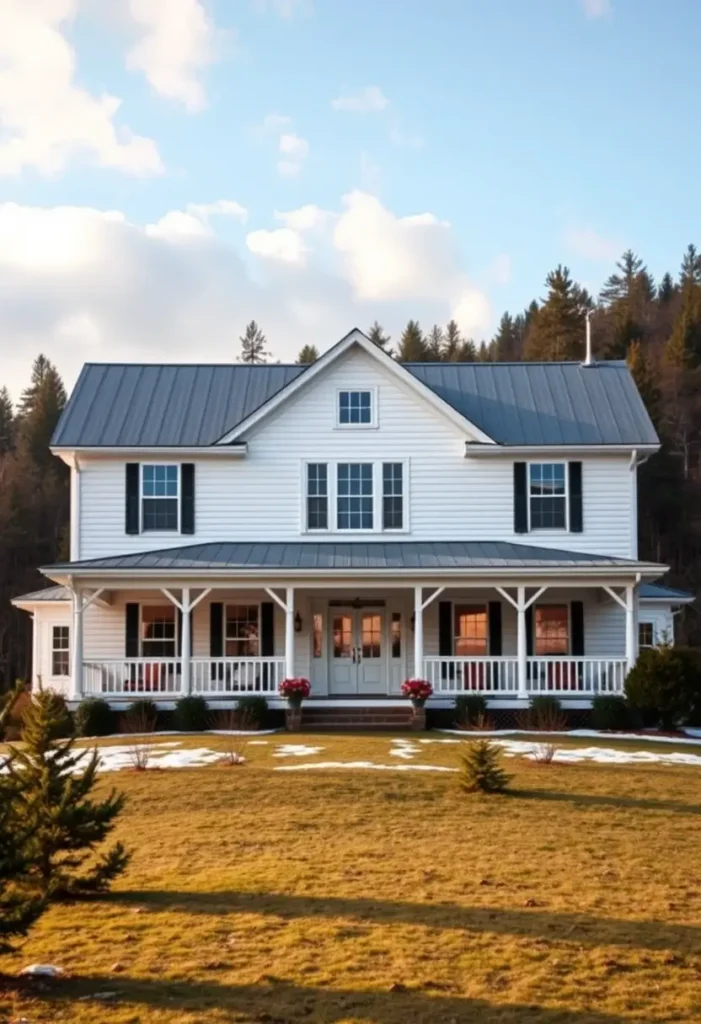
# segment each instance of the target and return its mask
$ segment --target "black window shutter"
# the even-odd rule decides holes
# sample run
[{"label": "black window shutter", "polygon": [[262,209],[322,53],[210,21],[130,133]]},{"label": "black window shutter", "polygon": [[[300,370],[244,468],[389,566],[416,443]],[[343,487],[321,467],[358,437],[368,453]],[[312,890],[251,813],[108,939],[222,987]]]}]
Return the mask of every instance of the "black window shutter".
[{"label": "black window shutter", "polygon": [[569,526],[570,532],[582,533],[583,529],[582,477],[582,463],[579,461],[569,462]]},{"label": "black window shutter", "polygon": [[125,656],[128,658],[135,658],[140,656],[139,643],[139,603],[127,603],[125,606]]},{"label": "black window shutter", "polygon": [[139,534],[139,463],[126,463],[126,481],[125,532],[128,534]]},{"label": "black window shutter", "polygon": [[516,462],[514,465],[514,531],[517,533],[528,533],[527,480],[527,467],[525,462]]},{"label": "black window shutter", "polygon": [[223,604],[218,602],[212,602],[210,605],[210,657],[221,658],[224,654],[223,623]]},{"label": "black window shutter", "polygon": [[527,656],[530,657],[534,655],[534,623],[533,606],[531,605],[525,611],[526,634]]},{"label": "black window shutter", "polygon": [[502,606],[501,602],[497,601],[489,603],[489,654],[492,656],[502,656]]},{"label": "black window shutter", "polygon": [[584,656],[585,652],[584,621],[584,605],[582,601],[571,601],[571,632],[570,647],[572,656]]},{"label": "black window shutter", "polygon": [[194,534],[195,530],[195,465],[191,463],[185,463],[181,465],[181,533],[186,534]]},{"label": "black window shutter", "polygon": [[274,606],[272,602],[263,602],[261,605],[261,611],[260,615],[261,623],[260,652],[262,657],[274,656]]},{"label": "black window shutter", "polygon": [[[439,626],[439,655],[445,657],[449,657],[453,655],[453,635],[452,612],[452,602],[444,601],[440,601],[438,610]],[[419,672],[418,668],[415,668],[415,672]]]}]

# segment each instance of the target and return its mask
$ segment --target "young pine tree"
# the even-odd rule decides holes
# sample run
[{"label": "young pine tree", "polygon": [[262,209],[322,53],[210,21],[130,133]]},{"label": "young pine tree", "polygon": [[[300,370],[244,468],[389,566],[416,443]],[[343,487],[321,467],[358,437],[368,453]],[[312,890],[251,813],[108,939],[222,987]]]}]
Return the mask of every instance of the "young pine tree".
[{"label": "young pine tree", "polygon": [[397,354],[398,361],[407,362],[426,361],[426,346],[422,331],[418,322],[414,320],[410,320],[402,333]]},{"label": "young pine tree", "polygon": [[61,728],[62,708],[51,691],[39,691],[24,716],[22,748],[12,748],[10,779],[18,788],[18,817],[27,833],[27,855],[30,862],[30,873],[41,897],[88,894],[107,890],[111,881],[126,869],[129,857],[120,842],[100,858],[94,861],[93,850],[109,835],[124,804],[124,796],[113,791],[103,800],[95,800],[92,795],[99,759],[98,751],[74,750],[74,739],[60,740],[55,737]]},{"label": "young pine tree", "polygon": [[13,446],[15,422],[13,405],[8,391],[5,386],[0,389],[0,454],[10,450]]},{"label": "young pine tree", "polygon": [[429,361],[442,361],[444,354],[444,341],[443,332],[440,326],[434,324],[426,339],[426,356]]},{"label": "young pine tree", "polygon": [[370,341],[389,355],[393,354],[389,344],[391,337],[385,333],[383,328],[376,319],[367,333]]},{"label": "young pine tree", "polygon": [[444,350],[443,359],[448,362],[458,361],[460,357],[460,352],[463,342],[457,322],[452,318],[446,326],[444,336]]},{"label": "young pine tree", "polygon": [[305,365],[315,362],[319,357],[319,352],[315,345],[305,344],[300,351],[297,358],[297,364]]},{"label": "young pine tree", "polygon": [[265,336],[258,326],[254,319],[248,323],[244,336],[240,337],[241,347],[240,362],[248,364],[261,364],[266,362],[270,353],[266,350],[267,340]]},{"label": "young pine tree", "polygon": [[500,765],[501,755],[501,749],[492,742],[486,739],[467,741],[461,755],[461,765],[459,779],[461,789],[467,793],[501,793],[507,789],[510,778],[503,770]]},{"label": "young pine tree", "polygon": [[585,312],[593,305],[587,291],[573,281],[568,268],[560,265],[545,278],[549,293],[542,305],[533,312],[527,327],[525,357],[530,360],[581,360],[584,353],[585,325]]}]

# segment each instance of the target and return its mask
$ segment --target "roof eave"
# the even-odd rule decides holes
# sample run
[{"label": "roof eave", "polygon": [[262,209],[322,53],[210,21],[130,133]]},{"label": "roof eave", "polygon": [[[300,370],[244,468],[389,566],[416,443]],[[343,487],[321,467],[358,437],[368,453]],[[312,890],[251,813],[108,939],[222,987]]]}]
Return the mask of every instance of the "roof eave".
[{"label": "roof eave", "polygon": [[647,454],[652,454],[660,450],[661,444],[639,443],[613,444],[561,444],[517,445],[488,445],[472,442],[466,442],[464,454],[465,458],[494,457],[507,457],[549,454],[547,455],[608,454],[629,454],[636,452]]},{"label": "roof eave", "polygon": [[227,445],[177,446],[104,446],[92,445],[50,446],[51,452],[69,465],[73,464],[78,456],[105,456],[136,457],[141,458],[145,456],[179,458],[184,456],[199,457],[234,458],[244,458],[247,454],[247,442],[239,442]]}]

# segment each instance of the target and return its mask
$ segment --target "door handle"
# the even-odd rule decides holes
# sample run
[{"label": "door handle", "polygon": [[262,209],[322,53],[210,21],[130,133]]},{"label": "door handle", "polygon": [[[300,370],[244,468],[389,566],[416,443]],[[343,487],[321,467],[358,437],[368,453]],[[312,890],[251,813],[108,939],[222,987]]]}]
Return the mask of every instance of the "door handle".
[{"label": "door handle", "polygon": [[356,659],[356,648],[354,647],[350,650],[352,650],[352,660],[355,665]]},{"label": "door handle", "polygon": [[357,661],[359,665],[362,661],[362,654],[361,649],[359,646],[357,649],[356,647],[357,655]]}]

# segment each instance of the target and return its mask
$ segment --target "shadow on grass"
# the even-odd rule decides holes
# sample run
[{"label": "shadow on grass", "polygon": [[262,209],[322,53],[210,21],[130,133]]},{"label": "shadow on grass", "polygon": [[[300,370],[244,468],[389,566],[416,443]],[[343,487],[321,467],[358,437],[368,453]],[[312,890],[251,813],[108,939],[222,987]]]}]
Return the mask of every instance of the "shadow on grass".
[{"label": "shadow on grass", "polygon": [[601,806],[619,809],[636,809],[656,811],[670,811],[681,814],[701,815],[701,805],[691,804],[679,801],[663,800],[623,796],[551,791],[544,789],[526,789],[518,787],[508,790],[508,795],[517,798],[567,803],[580,808]]},{"label": "shadow on grass", "polygon": [[299,985],[276,979],[253,985],[230,985],[214,982],[144,980],[108,977],[75,978],[44,998],[57,1002],[89,998],[91,994],[105,990],[116,991],[119,1002],[164,1009],[197,1012],[198,1018],[207,1008],[244,1015],[247,1021],[266,1021],[272,1024],[296,1024],[303,1021],[312,1021],[316,1024],[331,1024],[351,1018],[371,1021],[375,1024],[426,1024],[432,1022],[463,1024],[569,1024],[629,1024],[630,1019],[586,1010],[548,1009],[533,1005],[495,1003],[440,993],[432,994],[429,988],[393,991],[333,989]]},{"label": "shadow on grass", "polygon": [[144,890],[114,893],[104,898],[110,902],[134,902],[152,912],[169,911],[211,915],[244,914],[266,914],[284,918],[353,918],[368,923],[388,924],[403,923],[441,929],[453,929],[556,941],[567,941],[594,946],[611,944],[634,949],[665,950],[701,955],[701,927],[670,924],[653,920],[631,921],[593,917],[583,914],[559,913],[536,909],[508,909],[496,907],[466,907],[450,904],[392,902],[365,898],[312,897],[283,894],[241,892],[185,892]]}]

